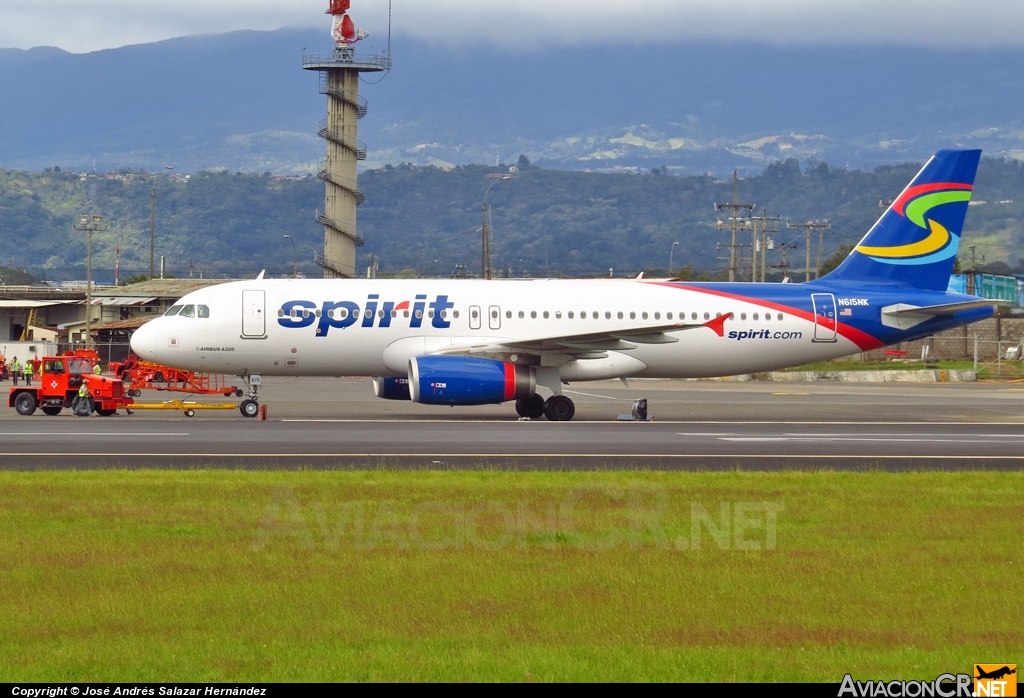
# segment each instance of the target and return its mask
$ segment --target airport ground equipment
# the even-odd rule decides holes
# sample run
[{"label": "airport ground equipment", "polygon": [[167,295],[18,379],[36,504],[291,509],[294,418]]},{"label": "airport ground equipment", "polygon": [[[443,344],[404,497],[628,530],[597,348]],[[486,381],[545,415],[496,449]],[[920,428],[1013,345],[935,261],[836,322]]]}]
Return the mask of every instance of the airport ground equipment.
[{"label": "airport ground equipment", "polygon": [[70,408],[77,399],[83,382],[87,387],[94,411],[101,416],[111,416],[120,408],[130,408],[134,402],[125,395],[123,382],[119,378],[93,374],[92,369],[98,356],[94,358],[90,353],[79,351],[42,359],[42,371],[33,385],[14,387],[10,390],[8,404],[23,416],[32,415],[39,407],[46,415],[55,416],[65,408]]},{"label": "airport ground equipment", "polygon": [[227,385],[227,377],[223,375],[181,370],[151,362],[140,361],[136,355],[130,353],[125,362],[110,364],[110,370],[123,381],[130,396],[139,397],[143,389],[203,395],[222,395],[226,397],[233,395],[240,397],[245,393],[235,385]]},{"label": "airport ground equipment", "polygon": [[187,417],[194,417],[196,410],[233,410],[238,408],[238,405],[231,403],[215,403],[207,404],[175,399],[158,403],[133,403],[131,407],[131,411],[142,410],[177,410],[182,412]]}]

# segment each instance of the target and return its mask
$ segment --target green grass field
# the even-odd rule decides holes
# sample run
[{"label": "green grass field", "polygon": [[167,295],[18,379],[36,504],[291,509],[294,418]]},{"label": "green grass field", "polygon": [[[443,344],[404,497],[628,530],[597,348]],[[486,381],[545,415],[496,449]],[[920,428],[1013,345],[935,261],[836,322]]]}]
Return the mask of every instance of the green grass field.
[{"label": "green grass field", "polygon": [[1024,596],[1024,472],[886,473],[443,472],[370,472],[123,471],[0,473],[0,681],[587,680],[838,680],[848,671],[858,678],[933,678],[941,672],[967,672],[973,662],[1018,662],[1024,657],[1019,605]]}]

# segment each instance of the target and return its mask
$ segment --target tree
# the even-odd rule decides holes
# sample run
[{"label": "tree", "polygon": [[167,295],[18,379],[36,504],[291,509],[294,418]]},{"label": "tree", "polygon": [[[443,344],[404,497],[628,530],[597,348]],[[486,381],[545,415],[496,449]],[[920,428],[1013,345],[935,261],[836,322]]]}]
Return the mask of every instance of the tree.
[{"label": "tree", "polygon": [[824,262],[817,272],[819,278],[829,273],[841,264],[849,255],[853,251],[853,246],[848,244],[841,244],[837,252],[831,257]]},{"label": "tree", "polygon": [[532,165],[530,160],[523,153],[519,157],[517,166],[519,170],[524,170],[530,168]]},{"label": "tree", "polygon": [[0,284],[5,285],[30,285],[39,280],[36,277],[19,269],[8,267],[0,267]]}]

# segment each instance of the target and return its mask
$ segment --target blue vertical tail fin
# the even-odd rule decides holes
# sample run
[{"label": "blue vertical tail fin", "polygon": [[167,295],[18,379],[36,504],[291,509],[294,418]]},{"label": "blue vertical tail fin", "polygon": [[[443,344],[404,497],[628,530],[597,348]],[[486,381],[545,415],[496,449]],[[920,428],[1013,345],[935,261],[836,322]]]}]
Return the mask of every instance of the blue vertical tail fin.
[{"label": "blue vertical tail fin", "polygon": [[945,291],[948,285],[958,247],[980,157],[981,150],[941,150],[933,156],[844,261],[823,280],[907,284],[924,290]]}]

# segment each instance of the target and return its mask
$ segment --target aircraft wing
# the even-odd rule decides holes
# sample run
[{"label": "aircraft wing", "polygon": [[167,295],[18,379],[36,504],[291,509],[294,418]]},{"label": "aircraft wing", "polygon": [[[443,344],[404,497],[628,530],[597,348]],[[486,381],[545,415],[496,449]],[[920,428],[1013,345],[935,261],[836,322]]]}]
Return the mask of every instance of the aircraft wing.
[{"label": "aircraft wing", "polygon": [[478,344],[465,343],[446,346],[435,353],[442,354],[464,354],[503,357],[513,354],[541,356],[560,355],[567,361],[576,358],[603,358],[608,351],[627,351],[635,348],[639,344],[663,344],[679,342],[670,333],[707,327],[722,336],[724,321],[733,315],[728,313],[705,323],[687,323],[683,322],[616,329],[597,332],[562,335],[549,335],[515,340],[485,341]]}]

